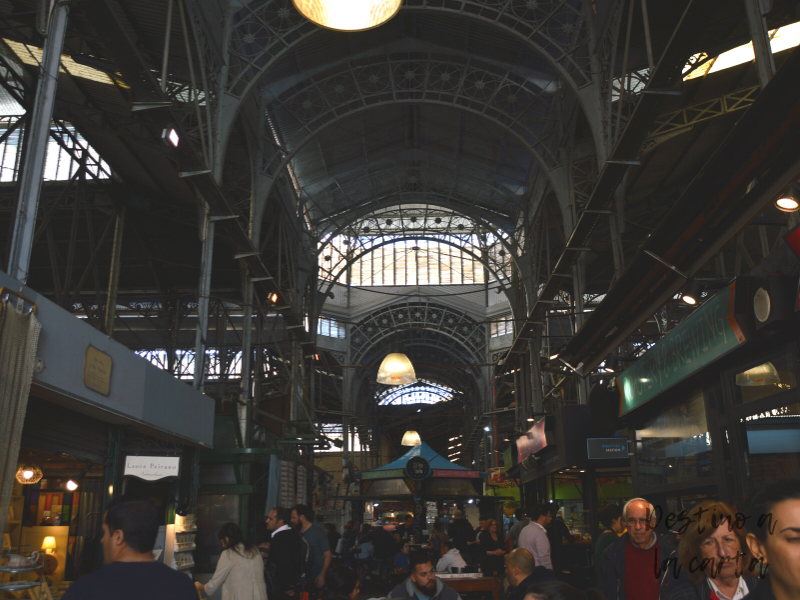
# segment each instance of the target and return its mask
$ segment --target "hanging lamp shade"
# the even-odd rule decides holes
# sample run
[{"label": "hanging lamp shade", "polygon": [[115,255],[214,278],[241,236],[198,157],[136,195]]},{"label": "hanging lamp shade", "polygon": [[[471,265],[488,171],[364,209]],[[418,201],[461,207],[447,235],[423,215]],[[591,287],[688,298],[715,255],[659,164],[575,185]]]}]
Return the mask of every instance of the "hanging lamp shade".
[{"label": "hanging lamp shade", "polygon": [[413,366],[411,362],[406,355],[402,344],[389,344],[389,352],[380,365],[377,377],[377,382],[387,385],[404,385],[414,383],[417,379]]},{"label": "hanging lamp shade", "polygon": [[30,463],[32,464],[20,464],[15,476],[17,481],[22,484],[34,484],[39,482],[43,478],[43,473],[37,465]]},{"label": "hanging lamp shade", "polygon": [[417,431],[409,430],[405,432],[400,445],[407,446],[421,446],[421,439]]},{"label": "hanging lamp shade", "polygon": [[776,368],[771,362],[767,362],[741,373],[737,374],[735,378],[735,384],[738,386],[757,386],[776,385],[780,383],[780,378]]},{"label": "hanging lamp shade", "polygon": [[344,31],[359,31],[374,28],[388,21],[396,15],[400,8],[403,0],[293,0],[293,4],[305,18],[316,24],[329,29]]}]

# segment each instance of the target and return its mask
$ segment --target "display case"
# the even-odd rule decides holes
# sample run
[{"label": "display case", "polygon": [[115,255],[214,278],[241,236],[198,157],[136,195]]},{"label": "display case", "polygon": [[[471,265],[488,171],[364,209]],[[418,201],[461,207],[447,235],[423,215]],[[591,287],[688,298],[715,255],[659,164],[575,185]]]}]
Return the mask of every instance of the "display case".
[{"label": "display case", "polygon": [[191,573],[191,569],[195,566],[194,553],[196,546],[195,539],[197,530],[194,515],[187,515],[183,517],[176,515],[174,524],[167,525],[166,529],[165,552],[164,561],[166,565],[174,569]]}]

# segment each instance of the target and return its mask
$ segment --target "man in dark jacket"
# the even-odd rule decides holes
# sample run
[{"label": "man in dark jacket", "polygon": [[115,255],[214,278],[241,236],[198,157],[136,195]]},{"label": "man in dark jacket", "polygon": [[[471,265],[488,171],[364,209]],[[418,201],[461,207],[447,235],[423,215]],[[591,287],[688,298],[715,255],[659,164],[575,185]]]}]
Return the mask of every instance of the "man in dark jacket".
[{"label": "man in dark jacket", "polygon": [[464,519],[463,512],[457,509],[454,513],[452,522],[448,528],[447,533],[455,548],[458,549],[461,555],[466,558],[468,551],[468,546],[469,542],[474,541],[475,537],[474,530],[466,519]]},{"label": "man in dark jacket", "polygon": [[636,498],[627,502],[623,509],[623,517],[629,531],[604,551],[598,570],[598,587],[608,600],[658,600],[660,579],[654,565],[659,565],[669,556],[673,549],[664,539],[657,536],[654,530],[656,516],[653,505],[641,498]]},{"label": "man in dark jacket", "polygon": [[419,553],[412,556],[410,560],[410,577],[390,592],[389,597],[404,600],[460,600],[459,593],[445,585],[442,580],[436,577],[432,561],[428,555]]},{"label": "man in dark jacket", "polygon": [[302,574],[301,553],[302,540],[301,534],[291,526],[291,510],[283,507],[275,507],[269,514],[266,520],[267,528],[272,534],[268,559],[269,586],[268,593],[269,600],[294,600],[298,599],[297,590]]},{"label": "man in dark jacket", "polygon": [[505,572],[509,582],[509,587],[506,592],[506,600],[523,600],[526,595],[528,588],[531,584],[554,579],[552,572],[540,566],[535,566],[535,560],[533,556],[528,550],[521,548],[513,549],[505,558]]}]

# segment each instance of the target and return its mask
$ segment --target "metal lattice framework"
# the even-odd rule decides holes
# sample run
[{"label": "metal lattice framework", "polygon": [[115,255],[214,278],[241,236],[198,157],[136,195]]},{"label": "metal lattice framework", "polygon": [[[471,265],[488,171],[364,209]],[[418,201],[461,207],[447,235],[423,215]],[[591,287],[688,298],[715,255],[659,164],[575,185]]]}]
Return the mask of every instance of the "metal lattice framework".
[{"label": "metal lattice framework", "polygon": [[403,338],[407,333],[411,333],[412,337],[407,348],[412,354],[414,346],[423,346],[447,350],[448,354],[461,357],[466,362],[483,362],[487,341],[486,327],[465,313],[438,303],[417,302],[394,304],[376,311],[360,321],[351,328],[350,339],[351,360],[356,364],[368,364],[366,361],[378,346],[379,351],[384,350],[388,338]]},{"label": "metal lattice framework", "polygon": [[[470,0],[410,0],[403,5],[402,11],[423,11],[427,14],[449,15],[461,19],[470,19],[498,29],[540,54],[574,90],[591,83],[593,79],[590,64],[590,35],[585,3],[575,0],[514,0],[509,2],[493,0],[480,1]],[[331,35],[303,18],[293,8],[289,0],[276,2],[248,3],[234,15],[226,48],[229,58],[224,93],[231,98],[243,98],[272,68],[285,55],[295,50],[314,36]],[[230,114],[226,127],[228,131],[235,114]]]},{"label": "metal lattice framework", "polygon": [[331,231],[338,232],[376,209],[406,203],[418,204],[423,203],[442,207],[470,217],[497,231],[499,236],[515,233],[521,204],[521,196],[528,188],[521,182],[511,188],[509,181],[499,181],[497,175],[454,160],[415,151],[412,156],[395,155],[387,159],[388,165],[361,166],[348,172],[339,173],[320,183],[303,186],[303,197],[313,198],[312,221],[315,230],[324,235]]},{"label": "metal lattice framework", "polygon": [[478,61],[461,63],[430,55],[411,56],[396,55],[372,60],[365,64],[350,62],[333,72],[303,81],[277,98],[267,106],[268,113],[282,134],[284,148],[267,156],[261,166],[261,172],[271,177],[269,191],[277,174],[283,171],[303,148],[327,129],[354,115],[398,103],[409,104],[441,105],[478,116],[514,138],[548,175],[560,164],[555,151],[559,141],[555,134],[544,135],[544,128],[551,92],[539,88],[517,75]]}]

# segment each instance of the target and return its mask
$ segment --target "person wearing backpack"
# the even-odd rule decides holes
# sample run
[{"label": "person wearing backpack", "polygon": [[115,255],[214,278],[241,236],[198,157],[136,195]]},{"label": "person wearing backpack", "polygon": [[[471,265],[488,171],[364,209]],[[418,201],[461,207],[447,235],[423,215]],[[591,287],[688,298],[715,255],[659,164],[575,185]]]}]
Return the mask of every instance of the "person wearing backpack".
[{"label": "person wearing backpack", "polygon": [[307,505],[297,504],[292,511],[291,520],[292,526],[298,529],[310,547],[313,558],[309,557],[311,565],[310,572],[310,584],[305,591],[311,592],[314,588],[321,589],[325,583],[325,577],[331,564],[332,556],[327,536],[323,528],[313,523],[314,513]]},{"label": "person wearing backpack", "polygon": [[288,508],[276,507],[269,512],[266,521],[267,527],[271,534],[270,548],[267,565],[268,569],[268,600],[299,600],[303,566],[300,558],[303,553],[304,546],[307,547],[300,533],[291,527],[291,512]]}]

